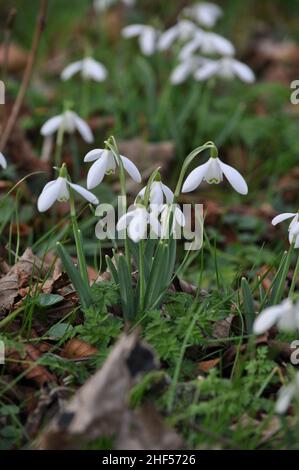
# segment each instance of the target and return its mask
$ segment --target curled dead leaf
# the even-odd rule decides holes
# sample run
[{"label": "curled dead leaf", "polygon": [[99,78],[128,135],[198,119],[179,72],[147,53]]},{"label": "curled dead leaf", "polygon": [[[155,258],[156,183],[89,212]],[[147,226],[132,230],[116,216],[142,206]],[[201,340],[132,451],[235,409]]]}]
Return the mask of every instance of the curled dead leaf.
[{"label": "curled dead leaf", "polygon": [[87,357],[94,356],[98,351],[98,349],[96,348],[84,341],[79,339],[73,338],[66,343],[62,351],[62,357],[69,359],[79,359]]}]

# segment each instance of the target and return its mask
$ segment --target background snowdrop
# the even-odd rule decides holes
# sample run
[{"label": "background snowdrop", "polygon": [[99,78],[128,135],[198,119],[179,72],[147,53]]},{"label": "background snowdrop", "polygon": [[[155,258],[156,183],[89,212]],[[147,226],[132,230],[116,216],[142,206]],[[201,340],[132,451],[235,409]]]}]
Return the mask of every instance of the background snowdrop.
[{"label": "background snowdrop", "polygon": [[149,56],[155,53],[157,49],[157,42],[160,32],[153,27],[149,25],[137,24],[133,24],[126,27],[122,29],[122,36],[125,38],[139,37],[139,45],[141,50],[144,55]]},{"label": "background snowdrop", "polygon": [[3,154],[0,151],[0,167],[3,167],[1,168],[6,169],[7,167],[7,162]]},{"label": "background snowdrop", "polygon": [[54,134],[58,131],[61,130],[66,133],[73,134],[77,130],[85,141],[89,143],[92,143],[94,139],[92,132],[88,124],[74,112],[68,110],[61,114],[53,117],[48,120],[44,124],[41,129],[41,134],[46,137]]},{"label": "background snowdrop", "polygon": [[210,184],[218,184],[223,181],[223,176],[224,174],[231,185],[235,190],[241,194],[246,195],[248,192],[248,188],[247,184],[245,180],[239,172],[229,165],[226,164],[221,161],[220,158],[212,156],[205,164],[201,165],[193,170],[186,179],[182,189],[182,193],[190,192],[196,189],[200,185],[203,180]]},{"label": "background snowdrop", "polygon": [[171,74],[170,78],[170,82],[174,85],[178,85],[182,83],[192,75],[193,75],[196,70],[202,65],[204,65],[207,60],[206,58],[197,56],[190,56],[179,63],[174,69]]},{"label": "background snowdrop", "polygon": [[60,202],[64,202],[70,199],[70,188],[79,194],[85,199],[92,204],[98,204],[99,202],[96,196],[92,193],[81,186],[77,184],[71,183],[66,177],[60,176],[54,180],[47,183],[39,196],[37,204],[39,212],[44,212],[48,210],[56,201]]},{"label": "background snowdrop", "polygon": [[[94,0],[94,7],[96,11],[100,13],[106,10],[115,4],[118,3],[119,0]],[[129,7],[133,6],[136,2],[136,0],[121,0],[121,2],[125,5]]]},{"label": "background snowdrop", "polygon": [[210,55],[216,54],[223,55],[232,55],[235,53],[235,49],[232,43],[227,39],[213,32],[206,32],[202,30],[198,30],[196,33],[194,38],[183,47],[179,55],[180,59],[184,59],[195,52],[199,51],[203,54]]},{"label": "background snowdrop", "polygon": [[217,21],[223,14],[223,10],[217,5],[210,2],[201,2],[196,4],[189,7],[184,8],[183,12],[186,16],[190,17],[196,21],[203,26],[210,28],[214,26]]},{"label": "background snowdrop", "polygon": [[232,57],[224,57],[218,60],[206,60],[206,62],[201,64],[194,74],[194,78],[199,81],[203,81],[208,79],[214,76],[218,76],[225,79],[232,79],[236,77],[243,81],[247,83],[253,83],[255,80],[255,76],[253,72],[250,67],[243,63],[237,60]]},{"label": "background snowdrop", "polygon": [[[114,155],[112,151],[107,149],[94,149],[87,153],[84,158],[84,162],[94,162],[90,168],[88,172],[87,179],[87,185],[88,189],[92,189],[101,183],[105,175],[113,174],[118,166],[118,162]],[[141,181],[141,176],[139,171],[135,164],[128,158],[124,156],[120,155],[120,158],[125,169],[132,179],[138,183],[142,182]]]},{"label": "background snowdrop", "polygon": [[281,304],[269,307],[265,309],[261,312],[257,318],[254,323],[253,330],[255,334],[262,334],[268,330],[274,325],[277,324],[278,328],[283,331],[294,331],[299,328],[299,302],[293,303],[291,299],[285,299]]},{"label": "background snowdrop", "polygon": [[99,62],[90,57],[87,57],[79,61],[74,62],[70,64],[62,71],[61,76],[62,80],[67,81],[76,74],[80,72],[83,79],[91,79],[100,82],[104,81],[107,77],[107,70],[102,63]]},{"label": "background snowdrop", "polygon": [[180,19],[175,25],[161,33],[160,38],[159,36],[157,47],[159,51],[164,51],[170,49],[176,41],[185,41],[193,38],[196,33],[199,29],[197,25],[193,22],[185,19]]}]

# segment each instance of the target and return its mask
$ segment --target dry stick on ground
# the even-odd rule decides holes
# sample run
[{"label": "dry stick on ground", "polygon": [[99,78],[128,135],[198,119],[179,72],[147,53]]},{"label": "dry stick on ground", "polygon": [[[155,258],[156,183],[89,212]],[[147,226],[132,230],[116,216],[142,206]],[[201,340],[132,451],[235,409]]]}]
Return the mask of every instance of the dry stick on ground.
[{"label": "dry stick on ground", "polygon": [[41,36],[45,26],[45,21],[47,10],[48,4],[48,0],[41,0],[36,26],[31,49],[26,66],[23,77],[22,82],[17,98],[15,102],[0,140],[0,152],[4,149],[12,131],[16,121],[22,104],[28,87],[34,62],[35,62],[36,55]]},{"label": "dry stick on ground", "polygon": [[[9,51],[12,33],[14,22],[17,12],[16,8],[12,8],[9,12],[6,21],[4,35],[3,47],[2,70],[2,79],[5,84],[6,81],[7,69],[8,65],[9,55]],[[3,122],[3,126],[4,126],[5,114],[5,106],[0,107],[0,115],[2,118]],[[1,129],[2,131],[2,126]]]}]

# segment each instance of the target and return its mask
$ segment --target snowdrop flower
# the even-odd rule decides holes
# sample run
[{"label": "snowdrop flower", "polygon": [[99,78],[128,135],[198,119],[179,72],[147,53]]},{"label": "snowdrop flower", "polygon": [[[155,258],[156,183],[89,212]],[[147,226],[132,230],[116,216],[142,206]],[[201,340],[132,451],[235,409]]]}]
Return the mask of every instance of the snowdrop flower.
[{"label": "snowdrop flower", "polygon": [[39,196],[37,204],[39,212],[45,212],[57,201],[61,202],[69,200],[70,194],[69,187],[71,188],[89,202],[93,204],[99,204],[97,197],[92,193],[78,184],[71,183],[66,177],[60,176],[54,180],[47,183]]},{"label": "snowdrop flower", "polygon": [[253,329],[254,333],[258,335],[262,334],[268,330],[274,325],[277,324],[278,328],[283,331],[289,332],[294,330],[299,329],[299,302],[294,303],[289,299],[285,299],[281,304],[269,307],[265,309],[261,312],[257,318],[254,323]]},{"label": "snowdrop flower", "polygon": [[179,55],[180,59],[184,59],[199,50],[201,53],[209,55],[216,54],[225,55],[229,56],[235,54],[235,49],[232,43],[227,39],[217,34],[212,32],[208,32],[198,29],[198,30],[194,38],[183,47]]},{"label": "snowdrop flower", "polygon": [[197,70],[199,66],[204,64],[208,59],[207,59],[203,57],[195,56],[191,56],[179,63],[174,69],[171,74],[170,78],[170,82],[174,85],[178,85],[185,81],[191,75]]},{"label": "snowdrop flower", "polygon": [[153,27],[148,25],[138,24],[133,24],[126,27],[122,29],[122,34],[124,38],[139,37],[139,45],[141,50],[144,55],[149,56],[153,54],[156,50],[157,46],[157,40],[160,33]]},{"label": "snowdrop flower", "polygon": [[62,80],[67,81],[77,73],[80,72],[83,79],[92,79],[98,82],[104,81],[107,77],[107,69],[99,62],[90,57],[87,57],[82,60],[74,62],[70,64],[62,71],[61,76]]},{"label": "snowdrop flower", "polygon": [[221,8],[217,5],[209,2],[200,2],[190,7],[186,7],[183,11],[185,15],[193,18],[200,24],[204,26],[209,28],[213,27],[218,19],[222,16],[223,12]]},{"label": "snowdrop flower", "polygon": [[219,184],[223,179],[224,174],[231,185],[235,190],[241,194],[246,195],[248,192],[248,187],[246,182],[240,173],[232,167],[224,163],[217,157],[211,156],[208,161],[204,164],[196,168],[190,173],[186,179],[182,189],[182,193],[190,192],[197,188],[203,180],[210,184]]},{"label": "snowdrop flower", "polygon": [[290,244],[293,242],[295,237],[296,237],[295,241],[294,248],[299,248],[299,214],[297,213],[283,213],[273,218],[272,223],[274,226],[288,219],[292,218],[292,220],[290,224],[288,229],[289,233],[289,240]]},{"label": "snowdrop flower", "polygon": [[192,39],[199,30],[198,26],[190,20],[183,19],[178,21],[175,25],[163,32],[159,37],[157,46],[158,50],[163,51],[168,50],[173,44],[177,40],[186,41],[184,40]]},{"label": "snowdrop flower", "polygon": [[[118,164],[118,162],[115,157],[112,151],[107,149],[94,149],[87,153],[84,159],[84,162],[95,162],[90,168],[88,173],[87,180],[87,185],[88,189],[92,189],[101,183],[105,175],[113,174]],[[140,183],[142,178],[139,171],[134,163],[125,156],[120,156],[121,160],[123,164],[124,168],[134,181]]]},{"label": "snowdrop flower", "polygon": [[194,79],[201,81],[206,80],[213,76],[219,76],[226,79],[232,79],[236,76],[241,80],[247,83],[251,83],[255,81],[255,76],[253,72],[250,67],[243,63],[231,57],[224,57],[219,60],[210,60],[205,63],[198,68],[194,74]]},{"label": "snowdrop flower", "polygon": [[72,134],[77,130],[85,141],[89,143],[93,142],[94,138],[91,130],[88,124],[74,112],[69,110],[59,115],[55,116],[51,118],[42,126],[41,130],[41,134],[46,137],[51,135],[58,131],[59,129],[63,128],[64,132]]},{"label": "snowdrop flower", "polygon": [[[94,0],[94,7],[97,12],[102,12],[104,11],[114,4],[117,3],[117,0]],[[123,3],[127,6],[132,6],[135,4],[135,0],[122,0],[122,4]]]},{"label": "snowdrop flower", "polygon": [[[160,181],[154,181],[151,185],[149,197],[149,201],[151,205],[156,205],[160,206],[163,204],[164,198],[169,205],[173,202],[174,196],[172,190]],[[138,194],[136,198],[136,201],[138,197],[139,197],[143,198],[145,194],[146,190],[145,186]]]},{"label": "snowdrop flower", "polygon": [[169,223],[171,211],[173,214],[173,218],[172,222],[171,233],[173,233],[175,237],[180,236],[181,228],[185,226],[186,222],[185,217],[179,206],[176,204],[172,204],[170,205],[166,204],[162,206],[161,215],[161,238],[169,238]]},{"label": "snowdrop flower", "polygon": [[147,239],[147,230],[148,224],[156,236],[159,236],[161,232],[161,228],[160,224],[158,220],[156,211],[152,211],[148,212],[146,208],[142,205],[138,204],[134,204],[133,208],[125,214],[121,216],[117,224],[117,230],[121,231],[127,228],[129,237],[136,243],[143,239]]},{"label": "snowdrop flower", "polygon": [[7,163],[5,158],[3,154],[0,151],[0,167],[3,167],[1,168],[6,169],[7,167]]},{"label": "snowdrop flower", "polygon": [[276,403],[275,409],[278,414],[284,414],[288,409],[291,402],[293,398],[298,397],[299,397],[299,372],[297,372],[295,376],[295,378],[293,382],[285,386],[281,387],[280,391],[279,389],[279,394],[278,399]]}]

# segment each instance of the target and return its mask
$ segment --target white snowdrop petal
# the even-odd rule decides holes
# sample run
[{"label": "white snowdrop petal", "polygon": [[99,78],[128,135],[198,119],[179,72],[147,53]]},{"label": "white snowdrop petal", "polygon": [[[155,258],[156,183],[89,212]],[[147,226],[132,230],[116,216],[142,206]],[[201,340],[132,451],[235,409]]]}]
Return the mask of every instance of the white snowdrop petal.
[{"label": "white snowdrop petal", "polygon": [[272,225],[274,225],[274,226],[281,222],[286,220],[292,217],[296,216],[296,214],[294,213],[282,213],[272,219]]},{"label": "white snowdrop petal", "polygon": [[129,38],[133,37],[138,36],[144,31],[145,26],[141,24],[132,24],[122,29],[122,36],[125,38]]},{"label": "white snowdrop petal", "polygon": [[184,183],[182,190],[183,193],[190,192],[197,188],[201,183],[209,166],[209,160],[208,162],[196,168],[189,174]]},{"label": "white snowdrop petal", "polygon": [[182,227],[184,227],[186,222],[185,219],[185,217],[183,213],[178,205],[176,205],[174,212],[174,217],[176,222]]},{"label": "white snowdrop petal", "polygon": [[296,389],[295,385],[291,384],[290,385],[282,387],[279,392],[279,396],[275,406],[275,411],[279,414],[284,414],[288,409],[292,399],[295,395]]},{"label": "white snowdrop petal", "polygon": [[93,142],[94,138],[91,130],[88,124],[81,118],[78,115],[74,114],[74,119],[76,126],[77,129],[81,136],[86,142],[91,143]]},{"label": "white snowdrop petal", "polygon": [[120,156],[121,159],[124,167],[125,169],[131,177],[132,179],[138,183],[140,183],[142,179],[141,176],[141,175],[136,165],[128,158],[124,156]]},{"label": "white snowdrop petal", "polygon": [[136,211],[132,211],[122,215],[119,219],[116,227],[118,232],[125,229],[131,220],[133,216],[134,218],[134,212]]},{"label": "white snowdrop petal", "polygon": [[208,61],[202,65],[196,70],[194,74],[194,78],[199,81],[203,81],[217,74],[219,70],[219,62],[217,61]]},{"label": "white snowdrop petal", "polygon": [[145,238],[147,230],[147,213],[145,209],[136,209],[134,212],[134,216],[129,223],[128,228],[128,233],[130,238],[136,243]]},{"label": "white snowdrop petal", "polygon": [[90,168],[88,172],[87,179],[87,187],[88,189],[92,189],[101,183],[105,175],[107,166],[107,154],[105,154],[97,160]]},{"label": "white snowdrop petal", "polygon": [[269,307],[264,310],[259,314],[254,323],[253,328],[253,332],[257,335],[263,334],[264,333],[272,327],[277,321],[282,311],[282,307],[281,305],[277,305],[275,306]]},{"label": "white snowdrop petal", "polygon": [[99,62],[98,62],[91,58],[87,58],[86,61],[86,73],[89,77],[94,79],[94,80],[99,82],[104,81],[107,77],[107,69]]},{"label": "white snowdrop petal", "polygon": [[61,74],[61,78],[64,82],[65,81],[69,79],[74,75],[79,72],[82,68],[82,61],[77,61],[75,62],[70,64],[64,68]]},{"label": "white snowdrop petal", "polygon": [[206,33],[208,34],[215,52],[216,52],[223,55],[227,55],[229,56],[234,54],[235,53],[235,49],[232,43],[227,39],[215,33]]},{"label": "white snowdrop petal", "polygon": [[170,77],[170,81],[173,85],[177,85],[182,83],[190,76],[193,71],[194,67],[194,65],[191,60],[187,60],[180,63],[176,66],[172,72]]},{"label": "white snowdrop petal", "polygon": [[7,163],[5,158],[3,154],[0,151],[0,167],[3,167],[1,168],[6,169],[7,167]]},{"label": "white snowdrop petal", "polygon": [[79,194],[85,199],[92,204],[99,204],[99,201],[97,197],[91,192],[86,189],[80,185],[69,182],[68,181],[69,186],[75,191]]},{"label": "white snowdrop petal", "polygon": [[149,26],[147,27],[146,27],[142,33],[139,38],[139,42],[141,50],[144,55],[148,56],[152,55],[155,51],[156,41],[156,33],[155,29]]},{"label": "white snowdrop petal", "polygon": [[86,154],[84,158],[84,162],[91,162],[96,160],[102,156],[105,151],[105,149],[93,149]]},{"label": "white snowdrop petal", "polygon": [[255,80],[255,75],[251,68],[248,65],[236,60],[232,60],[232,67],[236,75],[243,81],[247,83],[253,83]]},{"label": "white snowdrop petal", "polygon": [[157,49],[161,51],[164,51],[169,49],[177,38],[179,33],[178,26],[176,25],[163,32],[160,36],[157,45]]},{"label": "white snowdrop petal", "polygon": [[63,183],[62,178],[57,178],[57,179],[50,182],[46,185],[39,197],[37,203],[37,205],[39,212],[44,212],[50,208],[59,197]]},{"label": "white snowdrop petal", "polygon": [[248,192],[248,187],[246,182],[242,175],[235,169],[229,165],[228,165],[224,163],[219,159],[218,159],[221,169],[233,188],[238,192],[243,195],[246,195]]},{"label": "white snowdrop petal", "polygon": [[174,198],[174,194],[172,190],[167,186],[165,184],[161,183],[162,189],[166,199],[166,201],[169,205],[170,204],[172,203]]},{"label": "white snowdrop petal", "polygon": [[63,117],[62,115],[58,115],[51,118],[45,122],[41,129],[41,135],[46,136],[50,135],[56,132],[62,123],[63,121]]}]

